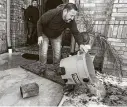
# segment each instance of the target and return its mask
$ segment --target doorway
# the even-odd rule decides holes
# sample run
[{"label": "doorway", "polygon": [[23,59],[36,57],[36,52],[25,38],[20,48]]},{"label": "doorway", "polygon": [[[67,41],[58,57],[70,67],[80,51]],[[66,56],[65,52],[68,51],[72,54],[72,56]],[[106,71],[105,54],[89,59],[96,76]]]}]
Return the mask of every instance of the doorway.
[{"label": "doorway", "polygon": [[47,11],[51,9],[55,8],[59,5],[63,3],[68,3],[70,1],[68,0],[39,0],[40,10],[40,14],[41,12],[40,16],[41,15]]},{"label": "doorway", "polygon": [[[26,44],[27,37],[26,33],[26,29],[25,24],[23,11],[30,5],[31,5],[31,0],[24,0],[16,1],[18,0],[13,0],[13,2],[11,4],[12,9],[10,9],[14,12],[11,12],[11,28],[12,42],[12,46],[15,51],[31,54],[38,54],[39,49],[38,45],[34,45],[28,46],[24,45]],[[38,0],[39,7],[38,5],[40,16],[48,10],[46,9],[50,9],[54,8],[59,5],[59,4],[66,3],[69,1],[67,0],[54,0],[58,2],[54,3],[54,7],[52,5],[50,8],[50,5],[52,1],[53,0]],[[14,14],[17,13],[17,15]],[[48,8],[47,6],[48,4]]]},{"label": "doorway", "polygon": [[54,0],[54,2],[51,1],[53,0],[47,0],[45,4],[45,12],[52,9],[56,8],[58,5],[63,4],[63,1],[61,0]]}]

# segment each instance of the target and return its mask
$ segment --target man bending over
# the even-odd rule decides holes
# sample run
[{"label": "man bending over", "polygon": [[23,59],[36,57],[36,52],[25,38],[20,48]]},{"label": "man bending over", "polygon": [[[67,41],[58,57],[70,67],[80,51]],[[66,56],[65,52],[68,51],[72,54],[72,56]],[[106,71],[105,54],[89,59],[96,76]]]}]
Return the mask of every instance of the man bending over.
[{"label": "man bending over", "polygon": [[81,50],[87,52],[88,50],[85,46],[83,42],[83,38],[80,36],[79,35],[79,31],[78,31],[76,23],[74,19],[78,11],[78,10],[75,4],[71,3],[69,3],[65,5],[64,8],[57,8],[50,10],[42,15],[39,20],[37,24],[38,39],[38,44],[40,45],[41,49],[41,55],[40,60],[42,64],[46,67],[47,59],[47,54],[49,42],[50,39],[53,51],[53,62],[55,69],[55,70],[59,67],[59,63],[61,58],[61,48],[62,36],[62,32],[67,28],[69,28],[74,37],[76,41],[80,47]]}]

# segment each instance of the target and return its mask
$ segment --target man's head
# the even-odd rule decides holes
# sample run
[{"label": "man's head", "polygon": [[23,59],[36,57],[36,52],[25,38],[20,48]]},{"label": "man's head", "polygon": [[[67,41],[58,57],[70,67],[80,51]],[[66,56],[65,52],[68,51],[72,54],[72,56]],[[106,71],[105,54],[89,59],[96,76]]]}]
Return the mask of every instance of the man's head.
[{"label": "man's head", "polygon": [[68,23],[73,20],[76,15],[78,11],[78,9],[75,4],[71,3],[67,3],[69,4],[66,4],[63,10],[63,20],[67,23]]},{"label": "man's head", "polygon": [[32,0],[32,6],[37,7],[38,3],[37,0]]}]

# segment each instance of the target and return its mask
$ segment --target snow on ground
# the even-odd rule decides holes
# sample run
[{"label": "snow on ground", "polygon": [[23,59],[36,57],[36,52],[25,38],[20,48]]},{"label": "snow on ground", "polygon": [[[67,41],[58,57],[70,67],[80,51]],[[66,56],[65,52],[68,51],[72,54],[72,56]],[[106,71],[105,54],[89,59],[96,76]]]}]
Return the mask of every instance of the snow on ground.
[{"label": "snow on ground", "polygon": [[74,91],[70,93],[66,96],[64,96],[63,100],[61,105],[64,106],[74,106],[79,107],[83,106],[90,107],[96,107],[96,106],[100,107],[117,106],[127,106],[127,78],[122,78],[122,81],[119,81],[119,78],[117,77],[105,74],[103,74],[97,73],[97,78],[98,76],[99,80],[103,82],[106,90],[106,96],[102,99],[104,100],[99,100],[99,98],[98,97],[91,94],[86,84],[82,85],[77,85]]}]

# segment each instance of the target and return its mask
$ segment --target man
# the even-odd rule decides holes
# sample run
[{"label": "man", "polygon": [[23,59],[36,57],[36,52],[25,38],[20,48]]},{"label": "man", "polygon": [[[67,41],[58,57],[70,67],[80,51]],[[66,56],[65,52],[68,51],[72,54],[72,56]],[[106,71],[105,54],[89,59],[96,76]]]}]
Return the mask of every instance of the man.
[{"label": "man", "polygon": [[[42,63],[44,66],[44,68],[46,68],[47,58],[47,53],[49,41],[50,39],[53,51],[53,62],[55,70],[57,70],[59,68],[59,64],[61,56],[61,48],[62,36],[62,32],[67,28],[69,28],[74,37],[76,41],[80,47],[80,50],[83,51],[87,52],[89,48],[90,47],[85,46],[84,43],[83,37],[80,34],[77,28],[76,23],[74,19],[78,11],[78,10],[75,4],[71,3],[69,3],[65,5],[64,8],[58,8],[50,10],[42,15],[39,20],[37,24],[38,39],[38,43],[40,47],[40,58],[39,58]],[[66,85],[64,89],[64,91],[65,93],[70,91],[74,89],[74,85]]]},{"label": "man", "polygon": [[29,6],[25,11],[25,18],[28,30],[27,40],[27,44],[31,45],[37,43],[38,36],[37,35],[37,22],[39,18],[39,12],[37,0],[32,0],[32,5]]},{"label": "man", "polygon": [[41,48],[40,52],[41,54],[40,60],[46,67],[47,59],[47,53],[49,41],[50,39],[53,50],[53,63],[55,67],[55,71],[56,70],[58,66],[59,68],[59,64],[61,56],[61,48],[62,36],[62,32],[67,28],[69,28],[74,37],[76,41],[80,46],[80,50],[87,52],[88,50],[88,48],[84,45],[82,36],[79,36],[79,31],[77,29],[76,23],[74,19],[78,11],[78,10],[75,4],[71,3],[69,3],[65,5],[64,8],[58,8],[50,10],[41,16],[37,24],[38,39],[38,44],[39,44]]}]

